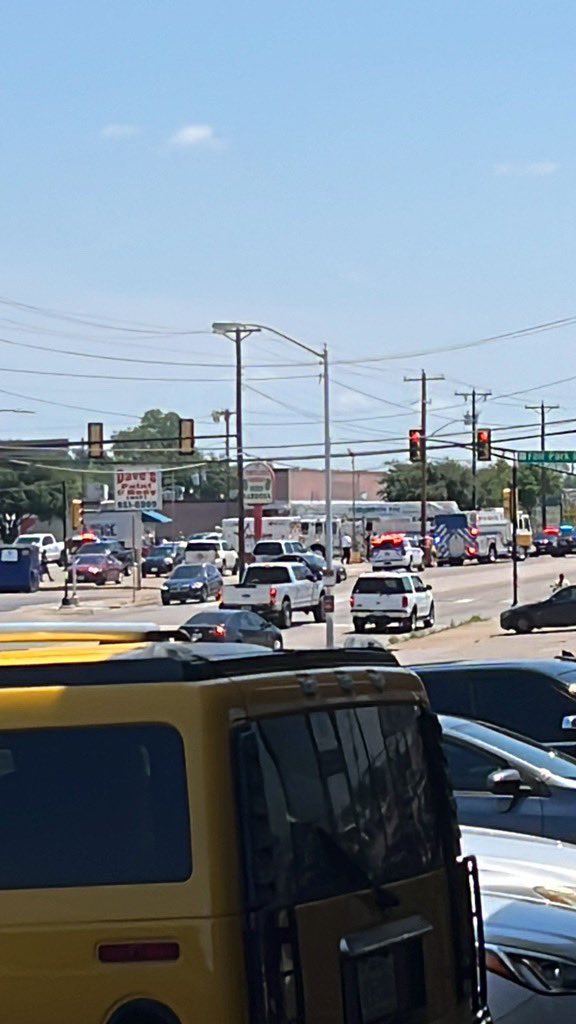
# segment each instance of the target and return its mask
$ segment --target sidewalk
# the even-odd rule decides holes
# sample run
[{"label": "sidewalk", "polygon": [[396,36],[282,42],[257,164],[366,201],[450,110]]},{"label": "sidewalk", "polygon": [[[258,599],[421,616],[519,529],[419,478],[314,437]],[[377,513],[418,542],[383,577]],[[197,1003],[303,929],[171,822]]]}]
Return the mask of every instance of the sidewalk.
[{"label": "sidewalk", "polygon": [[501,630],[497,619],[474,621],[454,627],[449,627],[427,635],[418,636],[390,647],[403,665],[420,662],[435,662],[453,660],[518,660],[554,658],[566,650],[576,654],[576,628],[543,630],[526,635],[506,633]]}]

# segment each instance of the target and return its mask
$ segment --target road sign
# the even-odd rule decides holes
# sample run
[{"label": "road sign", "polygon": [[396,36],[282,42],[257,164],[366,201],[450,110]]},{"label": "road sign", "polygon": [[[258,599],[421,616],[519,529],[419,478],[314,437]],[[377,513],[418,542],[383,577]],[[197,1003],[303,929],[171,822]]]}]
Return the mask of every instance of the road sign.
[{"label": "road sign", "polygon": [[273,490],[274,472],[271,466],[263,462],[253,462],[247,464],[244,469],[244,498],[245,504],[249,506],[269,504],[273,499]]},{"label": "road sign", "polygon": [[576,451],[573,450],[555,451],[527,450],[518,453],[518,459],[521,464],[534,464],[538,465],[547,464],[565,464],[576,463]]},{"label": "road sign", "polygon": [[115,489],[114,493],[116,509],[121,510],[146,511],[162,509],[162,474],[158,469],[136,465],[115,469]]}]

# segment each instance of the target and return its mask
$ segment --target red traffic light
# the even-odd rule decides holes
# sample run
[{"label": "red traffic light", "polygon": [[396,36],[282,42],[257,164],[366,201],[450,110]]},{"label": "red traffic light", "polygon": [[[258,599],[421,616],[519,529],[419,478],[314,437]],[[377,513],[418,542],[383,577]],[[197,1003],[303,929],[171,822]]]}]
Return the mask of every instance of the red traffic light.
[{"label": "red traffic light", "polygon": [[422,461],[422,434],[420,428],[414,428],[409,431],[409,458],[411,462],[418,462]]},{"label": "red traffic light", "polygon": [[476,433],[476,440],[477,456],[479,461],[491,461],[491,429],[478,429]]}]

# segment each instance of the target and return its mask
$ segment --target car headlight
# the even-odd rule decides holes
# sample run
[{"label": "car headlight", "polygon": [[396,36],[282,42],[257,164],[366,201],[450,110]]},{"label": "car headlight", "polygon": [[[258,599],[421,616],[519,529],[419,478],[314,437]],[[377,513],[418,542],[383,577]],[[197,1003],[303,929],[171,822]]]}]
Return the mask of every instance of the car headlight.
[{"label": "car headlight", "polygon": [[536,953],[498,946],[487,946],[486,951],[486,966],[489,971],[541,994],[556,995],[576,994],[576,962],[567,959],[547,957]]},{"label": "car headlight", "polygon": [[161,589],[164,590],[168,590],[169,588],[168,584],[166,583],[164,583]]},{"label": "car headlight", "polygon": [[191,586],[194,588],[201,588],[203,585],[201,581],[196,581],[191,584]]}]

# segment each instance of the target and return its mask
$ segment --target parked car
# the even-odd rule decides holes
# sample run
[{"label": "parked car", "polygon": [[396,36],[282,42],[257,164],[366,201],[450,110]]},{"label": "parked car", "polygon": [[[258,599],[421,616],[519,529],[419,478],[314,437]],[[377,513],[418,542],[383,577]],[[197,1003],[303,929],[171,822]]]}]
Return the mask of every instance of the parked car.
[{"label": "parked car", "polygon": [[35,546],[39,548],[39,554],[40,560],[45,555],[48,562],[60,565],[64,565],[64,542],[59,542],[51,533],[26,533],[18,536],[14,543],[17,546]]},{"label": "parked car", "polygon": [[226,571],[236,574],[238,567],[238,553],[228,542],[220,539],[209,539],[189,540],[186,545],[184,561],[189,564],[197,564],[212,563],[222,574]]},{"label": "parked car", "polygon": [[548,528],[535,534],[533,538],[533,545],[529,553],[534,557],[556,554],[565,553],[565,551],[560,552],[558,549],[558,530]]},{"label": "parked car", "polygon": [[75,575],[77,583],[92,583],[96,585],[104,585],[108,582],[121,583],[124,575],[124,569],[120,562],[112,556],[107,554],[80,554],[74,558],[73,564],[68,571],[68,580],[73,581]]},{"label": "parked car", "polygon": [[437,712],[477,720],[496,725],[576,757],[576,659],[567,657],[546,660],[489,662],[457,662],[411,666],[425,684],[433,710]]},{"label": "parked car", "polygon": [[184,557],[185,545],[180,543],[164,544],[154,546],[146,557],[142,560],[142,577],[154,574],[158,576],[168,574],[179,564],[183,561]]},{"label": "parked car", "polygon": [[89,555],[94,554],[107,555],[114,558],[122,564],[124,573],[127,577],[131,573],[134,563],[134,555],[133,551],[117,541],[98,541],[82,544],[78,551],[78,555]]},{"label": "parked car", "polygon": [[422,549],[405,534],[383,534],[372,538],[370,554],[370,562],[374,571],[389,569],[423,570],[424,558]]},{"label": "parked car", "polygon": [[388,571],[376,574],[370,573],[361,574],[355,582],[350,599],[350,604],[354,629],[358,633],[364,632],[367,625],[373,625],[378,633],[382,631],[395,624],[409,633],[420,625],[431,627],[435,620],[435,610],[432,586],[424,584],[417,574],[397,571],[393,572]]},{"label": "parked car", "polygon": [[517,605],[507,609],[500,614],[500,624],[503,630],[512,630],[518,633],[528,633],[535,629],[550,627],[562,627],[576,625],[576,586],[565,586],[540,601]]},{"label": "parked car", "polygon": [[162,586],[161,597],[162,605],[169,605],[173,600],[184,604],[189,600],[195,600],[199,602],[206,602],[211,596],[219,601],[223,586],[223,579],[219,570],[211,563],[189,565],[183,564],[176,567]]},{"label": "parked car", "polygon": [[190,636],[191,640],[207,642],[256,644],[275,650],[281,650],[283,646],[282,632],[275,625],[256,613],[249,611],[221,609],[199,612],[186,621],[182,627]]},{"label": "parked car", "polygon": [[489,1006],[494,1024],[573,1024],[576,1014],[576,851],[571,845],[526,835],[465,828],[461,830],[463,853],[477,858],[484,925]]},{"label": "parked car", "polygon": [[284,540],[261,540],[256,542],[252,554],[254,561],[261,562],[277,562],[281,556],[295,553],[304,555],[308,553],[308,549],[299,541],[282,539]]},{"label": "parked car", "polygon": [[497,727],[450,716],[441,716],[443,746],[456,799],[459,823],[528,833],[576,843],[576,759]]}]

